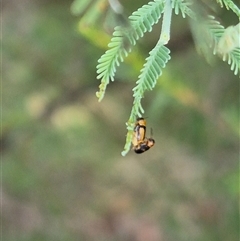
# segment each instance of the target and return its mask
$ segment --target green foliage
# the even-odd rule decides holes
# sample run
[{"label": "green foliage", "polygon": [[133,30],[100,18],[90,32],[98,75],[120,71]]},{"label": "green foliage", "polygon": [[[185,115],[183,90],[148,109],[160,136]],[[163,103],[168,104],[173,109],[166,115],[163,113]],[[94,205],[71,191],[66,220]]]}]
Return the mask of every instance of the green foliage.
[{"label": "green foliage", "polygon": [[[145,63],[138,80],[137,83],[136,81],[137,85],[133,90],[134,94],[132,95],[135,97],[142,97],[145,91],[148,90],[152,90],[156,84],[157,79],[162,73],[161,69],[165,67],[166,63],[170,58],[169,54],[170,50],[163,45],[157,44],[153,50],[152,49],[148,58],[146,58],[146,63]],[[137,115],[141,115],[140,111],[139,113],[138,111]]]},{"label": "green foliage", "polygon": [[235,72],[234,73],[236,76],[240,68],[240,48],[237,48],[235,49],[226,55],[223,56],[223,61],[227,61],[228,64],[231,65],[231,70]]},{"label": "green foliage", "polygon": [[175,14],[178,15],[180,11],[181,13],[183,18],[187,17],[185,16],[187,15],[192,18],[195,19],[195,15],[194,13],[189,7],[191,4],[191,2],[187,2],[180,0],[173,0],[171,5],[174,10]]},{"label": "green foliage", "polygon": [[163,11],[163,4],[158,2],[151,2],[147,5],[145,5],[141,8],[134,12],[129,18],[130,26],[129,28],[121,27],[116,27],[114,32],[111,41],[108,46],[109,48],[103,56],[99,59],[99,63],[97,66],[98,79],[102,79],[99,92],[97,92],[97,96],[100,102],[105,94],[106,87],[109,83],[110,79],[113,81],[116,70],[116,66],[119,66],[119,63],[122,62],[131,50],[130,46],[135,45],[137,40],[143,36],[146,31],[151,32],[153,24],[157,23],[160,18]]},{"label": "green foliage", "polygon": [[140,75],[139,75],[137,83],[136,81],[137,86],[133,88],[134,95],[133,93],[134,101],[133,106],[128,123],[130,123],[128,130],[127,139],[126,144],[122,153],[124,157],[129,150],[131,145],[132,134],[132,130],[133,126],[130,124],[135,122],[136,116],[141,116],[144,112],[144,110],[141,104],[141,100],[143,97],[145,91],[148,90],[152,90],[155,86],[157,82],[158,77],[162,74],[162,69],[163,69],[170,58],[170,50],[163,45],[159,44],[157,44],[154,49],[150,51],[149,57],[146,58],[146,63],[145,63]]},{"label": "green foliage", "polygon": [[[114,28],[112,39],[108,45],[108,49],[101,57],[98,61],[97,69],[98,79],[101,79],[101,83],[99,86],[99,90],[96,94],[100,102],[105,94],[106,88],[110,81],[114,81],[116,69],[130,53],[132,48],[145,33],[152,31],[152,26],[160,21],[163,15],[161,34],[155,47],[150,52],[143,67],[136,83],[136,87],[133,88],[133,105],[127,125],[128,130],[126,144],[122,153],[123,156],[130,150],[131,142],[135,120],[137,116],[142,116],[144,110],[141,104],[141,100],[144,96],[145,91],[153,89],[166,64],[170,58],[170,50],[165,46],[170,39],[170,29],[172,17],[172,9],[177,16],[180,12],[184,19],[188,15],[197,50],[203,54],[210,61],[211,53],[216,54],[230,65],[230,69],[237,75],[240,68],[240,62],[239,29],[239,25],[230,28],[224,28],[214,17],[207,14],[206,11],[200,11],[198,7],[202,3],[198,1],[182,0],[154,0],[143,6],[129,16],[128,21],[123,21],[121,25]],[[231,10],[239,17],[239,9],[231,0],[217,0],[221,7],[225,6],[226,10]],[[75,0],[73,7],[73,12],[79,11],[79,0]],[[117,15],[123,14],[121,4],[117,11],[113,8]],[[85,0],[83,6],[84,9],[90,1]],[[98,0],[101,2],[109,2],[105,0]]]},{"label": "green foliage", "polygon": [[226,8],[227,10],[231,9],[240,19],[240,9],[234,4],[232,0],[217,0],[217,1],[221,6],[222,8],[224,4]]},{"label": "green foliage", "polygon": [[[208,15],[205,20],[200,17],[202,16],[198,16],[198,21],[192,21],[191,23],[193,36],[198,50],[200,52],[205,56],[205,58],[209,60],[209,52],[213,52],[213,54],[218,54],[222,57],[223,61],[227,61],[228,64],[232,66],[230,68],[236,76],[240,68],[240,48],[238,47],[239,43],[239,33],[237,33],[238,37],[234,37],[231,32],[229,32],[228,28],[226,29],[221,25],[219,21],[215,20],[214,16]],[[232,38],[236,41],[231,41]],[[232,31],[234,35],[235,32]]]}]

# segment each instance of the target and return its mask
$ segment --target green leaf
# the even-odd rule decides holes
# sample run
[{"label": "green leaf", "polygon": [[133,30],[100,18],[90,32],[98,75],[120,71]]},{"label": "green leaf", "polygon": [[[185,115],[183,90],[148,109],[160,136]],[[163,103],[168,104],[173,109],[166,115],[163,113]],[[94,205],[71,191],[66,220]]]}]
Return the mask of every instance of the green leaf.
[{"label": "green leaf", "polygon": [[238,17],[239,19],[240,17],[240,10],[234,2],[230,0],[217,0],[217,1],[221,6],[222,8],[225,4],[225,6],[227,10],[231,9]]},{"label": "green leaf", "polygon": [[109,48],[101,57],[98,62],[97,69],[98,79],[101,79],[101,83],[99,87],[99,90],[96,94],[100,102],[104,96],[106,88],[110,80],[114,80],[116,68],[124,59],[128,55],[131,50],[131,47],[136,44],[136,41],[143,36],[145,32],[149,32],[152,30],[152,26],[159,21],[164,8],[164,1],[155,0],[154,2],[150,2],[137,10],[129,17],[129,27],[116,27],[112,37],[111,41],[108,46]]},{"label": "green leaf", "polygon": [[123,152],[121,153],[124,157],[127,154],[131,147],[131,143],[132,139],[134,125],[136,116],[141,116],[144,112],[141,104],[141,100],[146,90],[152,90],[155,86],[159,77],[162,73],[162,69],[166,66],[166,64],[170,59],[170,50],[163,45],[157,44],[150,52],[142,69],[138,79],[136,83],[138,84],[133,88],[133,92],[134,100],[133,105],[130,116],[127,126],[128,126],[128,131],[126,139],[126,143]]},{"label": "green leaf", "polygon": [[172,8],[173,8],[176,15],[178,15],[181,10],[182,17],[185,18],[186,16],[187,15],[192,18],[195,19],[195,15],[193,11],[188,7],[193,4],[192,3],[192,2],[187,1],[187,2],[183,0],[172,0]]}]

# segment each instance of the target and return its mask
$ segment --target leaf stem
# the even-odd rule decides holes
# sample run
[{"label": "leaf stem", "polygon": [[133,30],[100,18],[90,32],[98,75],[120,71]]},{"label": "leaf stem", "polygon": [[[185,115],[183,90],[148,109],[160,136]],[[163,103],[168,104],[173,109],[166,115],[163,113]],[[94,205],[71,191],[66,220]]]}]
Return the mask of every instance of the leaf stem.
[{"label": "leaf stem", "polygon": [[158,42],[158,44],[162,44],[163,45],[167,44],[170,39],[170,29],[171,23],[172,11],[171,0],[166,0],[163,16],[162,29],[160,36],[160,38]]},{"label": "leaf stem", "polygon": [[118,14],[122,14],[123,12],[123,7],[118,0],[108,0],[110,6],[113,10],[114,12]]}]

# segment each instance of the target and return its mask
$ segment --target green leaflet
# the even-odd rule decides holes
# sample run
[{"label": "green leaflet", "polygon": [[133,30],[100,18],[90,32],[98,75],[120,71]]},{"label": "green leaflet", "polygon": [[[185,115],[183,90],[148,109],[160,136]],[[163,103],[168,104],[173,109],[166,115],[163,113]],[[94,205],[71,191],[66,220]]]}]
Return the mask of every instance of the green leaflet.
[{"label": "green leaflet", "polygon": [[114,81],[114,76],[116,71],[116,67],[121,63],[131,50],[131,46],[135,45],[137,40],[143,36],[146,31],[150,32],[152,29],[152,25],[158,22],[160,18],[164,8],[164,1],[156,0],[154,2],[150,2],[137,10],[129,17],[129,27],[116,27],[112,37],[111,41],[108,46],[109,48],[101,57],[98,62],[97,69],[98,79],[101,79],[101,83],[99,87],[99,91],[96,94],[100,102],[104,96],[106,88],[110,80]]},{"label": "green leaflet", "polygon": [[173,0],[171,4],[173,9],[174,9],[175,14],[178,15],[180,11],[181,13],[183,18],[187,17],[185,16],[187,15],[192,18],[195,19],[195,15],[193,11],[188,7],[193,4],[191,3],[193,2],[187,1],[186,2],[183,0]]},{"label": "green leaflet", "polygon": [[240,19],[240,10],[235,4],[232,0],[216,0],[221,6],[222,8],[224,4],[226,8],[227,10],[231,9]]},{"label": "green leaflet", "polygon": [[[232,37],[228,34],[226,37],[225,34],[226,29],[221,25],[219,21],[215,20],[214,16],[209,15],[206,19],[199,21],[193,21],[191,22],[192,26],[192,30],[196,45],[200,52],[202,52],[206,59],[209,59],[210,53],[213,52],[213,54],[219,54],[223,61],[228,61],[226,62],[230,65],[230,69],[235,72],[233,74],[237,75],[240,69],[240,56],[239,51],[240,53],[240,48],[238,47],[234,48],[229,51],[225,53],[221,53],[219,46],[219,43],[225,35],[226,38],[230,38]],[[225,46],[225,49],[227,49],[227,46]]]},{"label": "green leaflet", "polygon": [[134,95],[134,101],[133,106],[127,126],[128,131],[126,139],[126,143],[123,152],[121,153],[124,157],[127,154],[131,147],[131,143],[133,132],[133,123],[135,122],[136,116],[140,116],[145,112],[141,104],[141,100],[145,91],[147,90],[151,90],[155,87],[157,80],[162,73],[162,69],[166,66],[166,64],[170,59],[170,50],[163,45],[157,44],[154,49],[150,51],[149,56],[147,58],[140,75],[139,75],[136,87],[133,88]]}]

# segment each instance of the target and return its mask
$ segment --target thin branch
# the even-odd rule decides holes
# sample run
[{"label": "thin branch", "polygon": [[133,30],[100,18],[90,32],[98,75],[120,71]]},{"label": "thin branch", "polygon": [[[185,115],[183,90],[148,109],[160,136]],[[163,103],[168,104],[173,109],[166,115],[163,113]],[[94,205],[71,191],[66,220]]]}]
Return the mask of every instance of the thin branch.
[{"label": "thin branch", "polygon": [[159,38],[158,44],[164,45],[167,44],[170,39],[170,29],[171,25],[172,11],[171,0],[166,0],[164,11],[163,18],[162,26],[162,30],[160,36],[160,40]]}]

